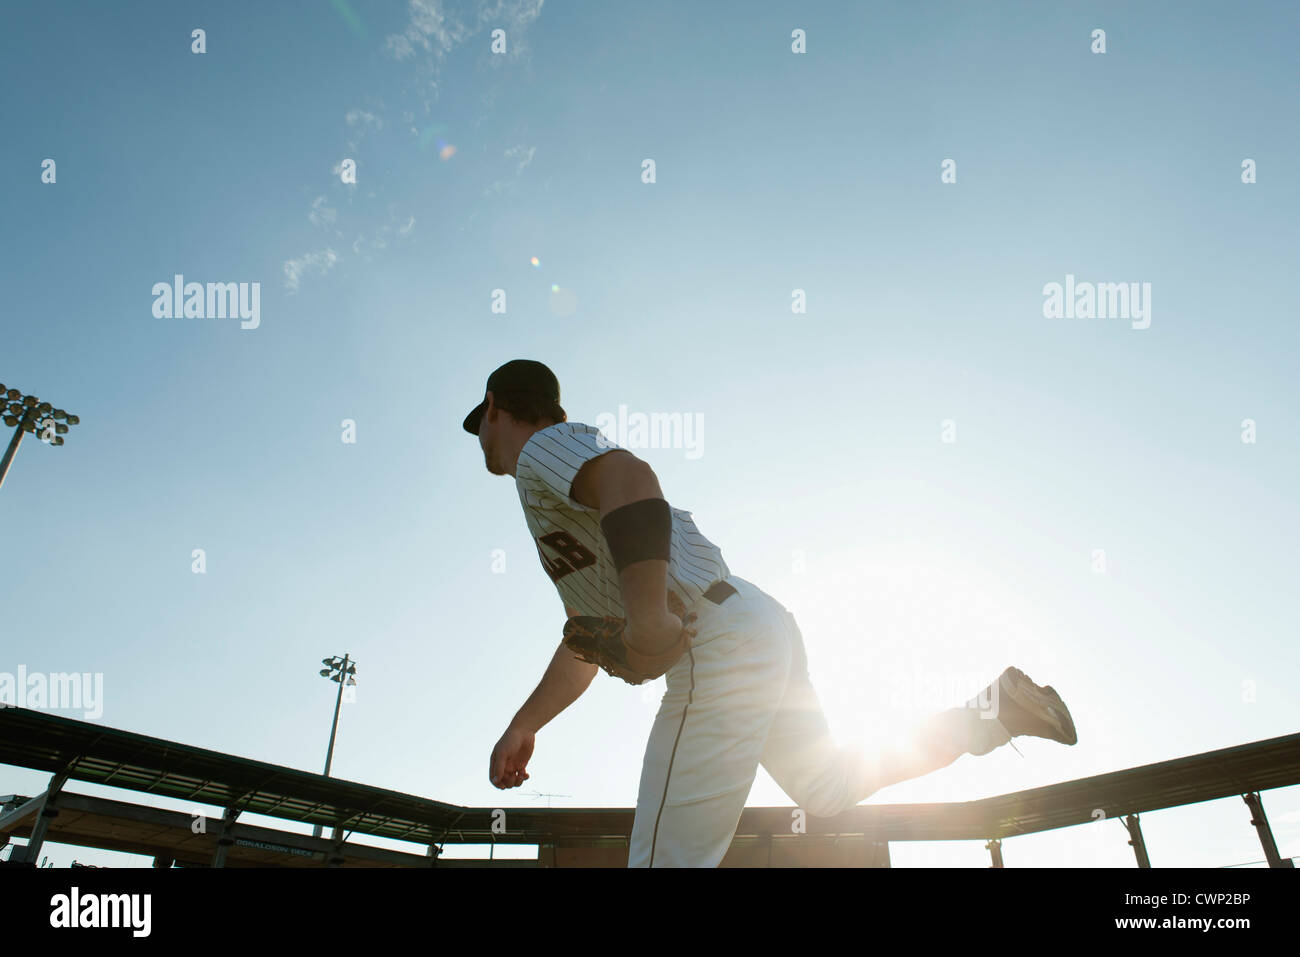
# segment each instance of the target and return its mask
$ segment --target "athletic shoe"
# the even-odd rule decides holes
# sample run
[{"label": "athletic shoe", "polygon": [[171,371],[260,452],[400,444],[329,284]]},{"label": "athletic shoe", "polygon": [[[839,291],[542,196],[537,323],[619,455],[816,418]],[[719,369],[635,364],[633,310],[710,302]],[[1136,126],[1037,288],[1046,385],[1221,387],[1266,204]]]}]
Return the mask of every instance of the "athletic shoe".
[{"label": "athletic shoe", "polygon": [[1026,735],[1046,738],[1067,745],[1077,744],[1077,733],[1069,709],[1052,686],[1039,687],[1017,668],[1008,667],[998,679],[967,705],[996,713],[996,719],[1011,737]]}]

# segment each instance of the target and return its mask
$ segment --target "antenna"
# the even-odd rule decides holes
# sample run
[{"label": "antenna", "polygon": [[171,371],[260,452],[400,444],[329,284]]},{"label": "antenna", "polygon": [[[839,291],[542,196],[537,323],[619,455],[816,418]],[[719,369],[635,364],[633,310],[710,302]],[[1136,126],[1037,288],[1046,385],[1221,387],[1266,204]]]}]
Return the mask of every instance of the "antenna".
[{"label": "antenna", "polygon": [[573,795],[563,794],[554,794],[543,792],[535,792],[526,792],[537,798],[544,797],[548,798],[547,799],[548,810],[551,806],[551,798],[559,796],[560,797],[570,797]]}]

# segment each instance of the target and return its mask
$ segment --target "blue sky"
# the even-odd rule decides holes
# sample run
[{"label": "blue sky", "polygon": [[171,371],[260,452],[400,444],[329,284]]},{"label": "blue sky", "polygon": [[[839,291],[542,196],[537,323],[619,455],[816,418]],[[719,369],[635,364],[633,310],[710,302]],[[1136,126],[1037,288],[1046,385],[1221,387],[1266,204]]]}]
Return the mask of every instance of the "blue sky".
[{"label": "blue sky", "polygon": [[[957,705],[1012,663],[1066,696],[1080,729],[1073,749],[1032,739],[873,795],[871,802],[963,801],[1297,732],[1296,542],[1300,528],[1293,268],[1297,251],[1295,8],[1288,4],[840,4],[352,3],[33,5],[11,9],[0,49],[4,126],[0,379],[82,416],[62,449],[27,440],[0,494],[0,576],[9,590],[0,671],[103,673],[104,724],[311,771],[322,768],[335,687],[316,675],[322,656],[358,658],[357,702],[345,706],[332,770],[339,777],[474,806],[631,806],[656,699],[605,676],[540,734],[527,785],[501,793],[486,781],[490,747],[540,677],[559,639],[564,612],[528,538],[512,482],[490,476],[460,422],[500,362],[531,356],[555,370],[571,421],[627,409],[692,416],[703,425],[701,449],[636,448],[731,565],[795,612],[829,719],[844,738],[886,738],[913,717],[888,690],[939,682]],[[1262,859],[1244,804],[1235,798],[1143,817],[1156,864],[1221,865]],[[261,283],[260,321],[155,318],[151,288],[180,272],[188,281]],[[1044,285],[1081,281],[1151,283],[1151,323],[1043,317]],[[1008,841],[1007,864],[1132,864],[1119,822]],[[895,845],[894,864],[987,865],[981,844]],[[1263,796],[1283,854],[1300,854],[1300,787]],[[0,793],[37,793],[46,776],[0,767]],[[56,863],[140,859],[50,845]],[[791,803],[761,770],[750,805]],[[334,172],[343,158],[356,160],[355,186]],[[791,53],[791,30],[806,30],[807,53]],[[192,550],[206,550],[207,574],[191,573]],[[205,29],[207,53],[191,53],[193,29]],[[57,161],[56,183],[40,182],[45,158]]]}]

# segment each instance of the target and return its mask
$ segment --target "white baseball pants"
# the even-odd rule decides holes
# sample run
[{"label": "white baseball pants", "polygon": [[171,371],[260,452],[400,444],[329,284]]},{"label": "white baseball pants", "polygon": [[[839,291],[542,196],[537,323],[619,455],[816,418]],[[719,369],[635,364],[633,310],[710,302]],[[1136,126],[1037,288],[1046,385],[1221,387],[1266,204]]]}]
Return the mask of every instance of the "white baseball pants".
[{"label": "white baseball pants", "polygon": [[955,708],[937,715],[918,729],[917,741],[926,743],[926,756],[910,765],[891,758],[836,747],[809,677],[802,636],[793,617],[780,603],[748,581],[734,576],[726,579],[737,591],[720,605],[702,597],[687,610],[697,613],[697,634],[690,649],[666,675],[667,687],[647,744],[629,853],[629,867],[716,867],[727,853],[760,763],[795,804],[813,816],[830,817],[852,807],[886,785],[945,766],[969,750],[980,754],[1010,739],[970,708]]}]

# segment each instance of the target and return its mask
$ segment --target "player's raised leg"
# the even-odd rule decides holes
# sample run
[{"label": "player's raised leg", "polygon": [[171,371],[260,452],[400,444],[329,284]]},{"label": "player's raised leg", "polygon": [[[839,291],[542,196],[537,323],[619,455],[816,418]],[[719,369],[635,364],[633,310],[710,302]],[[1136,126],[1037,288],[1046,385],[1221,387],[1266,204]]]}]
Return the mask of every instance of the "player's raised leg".
[{"label": "player's raised leg", "polygon": [[1016,668],[1007,668],[999,678],[964,706],[946,710],[921,721],[895,745],[868,750],[838,747],[832,738],[819,701],[809,679],[802,637],[792,616],[784,612],[793,651],[788,685],[764,748],[762,764],[791,799],[810,814],[829,817],[845,811],[886,786],[928,774],[947,766],[964,754],[982,755],[1020,735],[1040,736],[1071,745],[1077,741],[1073,720],[1063,702],[1051,686],[1042,689]]}]

